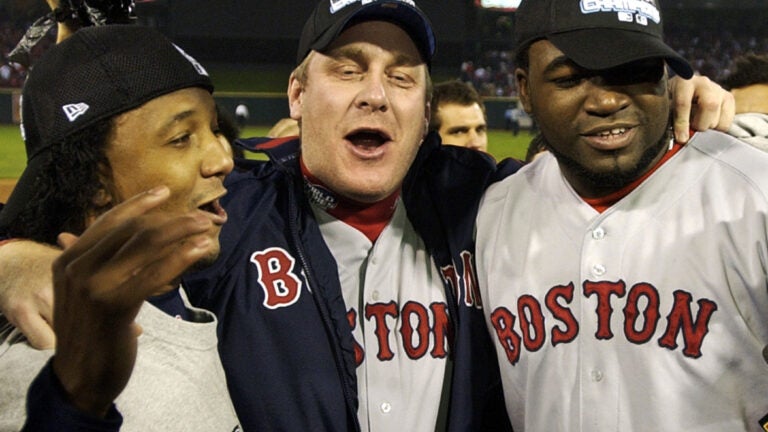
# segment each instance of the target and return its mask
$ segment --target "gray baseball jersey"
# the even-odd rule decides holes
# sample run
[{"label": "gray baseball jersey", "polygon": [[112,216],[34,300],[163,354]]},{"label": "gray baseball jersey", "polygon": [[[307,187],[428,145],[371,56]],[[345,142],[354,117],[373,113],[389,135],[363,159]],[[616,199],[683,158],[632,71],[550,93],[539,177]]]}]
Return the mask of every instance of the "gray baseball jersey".
[{"label": "gray baseball jersey", "polygon": [[477,267],[488,326],[495,344],[501,370],[507,409],[516,432],[531,431],[758,431],[768,415],[768,364],[764,358],[768,335],[768,155],[721,133],[696,133],[691,142],[630,193],[601,214],[583,201],[565,181],[553,156],[545,156],[487,191],[477,219]]},{"label": "gray baseball jersey", "polygon": [[442,422],[440,406],[447,360],[448,341],[446,332],[437,332],[448,319],[445,293],[440,274],[426,250],[424,243],[408,220],[402,201],[398,199],[395,213],[374,244],[364,234],[329,214],[316,205],[312,205],[323,236],[337,262],[344,300],[348,309],[348,317],[356,343],[358,396],[359,400],[358,416],[363,431],[435,431],[437,424]]}]

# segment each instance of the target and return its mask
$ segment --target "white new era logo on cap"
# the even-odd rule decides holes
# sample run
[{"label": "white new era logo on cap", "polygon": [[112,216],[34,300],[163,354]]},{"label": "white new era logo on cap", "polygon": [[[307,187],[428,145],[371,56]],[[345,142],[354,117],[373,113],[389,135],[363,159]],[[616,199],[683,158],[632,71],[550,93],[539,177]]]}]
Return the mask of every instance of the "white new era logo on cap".
[{"label": "white new era logo on cap", "polygon": [[76,104],[69,104],[62,107],[62,108],[70,122],[74,122],[77,118],[85,113],[90,108],[88,104],[82,103],[78,103]]}]

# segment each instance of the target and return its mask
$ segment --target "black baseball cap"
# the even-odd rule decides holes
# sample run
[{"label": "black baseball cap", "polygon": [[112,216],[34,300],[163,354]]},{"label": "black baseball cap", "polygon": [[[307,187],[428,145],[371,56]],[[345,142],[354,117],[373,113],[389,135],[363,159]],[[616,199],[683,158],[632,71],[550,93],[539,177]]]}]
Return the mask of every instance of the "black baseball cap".
[{"label": "black baseball cap", "polygon": [[431,61],[436,49],[436,42],[432,26],[428,18],[416,5],[413,0],[322,0],[318,4],[306,22],[301,35],[297,56],[297,64],[302,62],[307,55],[313,50],[322,52],[348,27],[361,22],[378,20],[387,21],[399,26],[407,32],[415,44],[427,66],[431,68]]},{"label": "black baseball cap", "polygon": [[518,49],[527,49],[528,45],[539,39],[547,39],[576,64],[590,70],[604,70],[635,61],[653,58],[663,58],[676,74],[688,80],[693,74],[693,70],[685,59],[664,43],[661,11],[656,0],[642,0],[627,2],[609,2],[593,0],[523,0],[516,12],[515,36]]},{"label": "black baseball cap", "polygon": [[50,150],[69,136],[103,120],[134,109],[159,96],[188,87],[201,87],[213,93],[213,85],[205,69],[195,60],[157,31],[143,26],[112,24],[83,28],[61,43],[52,47],[33,65],[22,91],[22,120],[21,131],[26,145],[27,165],[0,215],[0,227],[7,227],[18,215],[32,196],[35,181],[50,157]]}]

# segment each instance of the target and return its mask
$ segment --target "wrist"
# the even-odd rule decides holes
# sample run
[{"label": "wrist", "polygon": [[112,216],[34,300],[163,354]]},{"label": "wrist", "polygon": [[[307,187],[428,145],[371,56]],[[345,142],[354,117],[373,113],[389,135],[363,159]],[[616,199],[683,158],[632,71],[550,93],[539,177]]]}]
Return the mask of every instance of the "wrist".
[{"label": "wrist", "polygon": [[102,397],[98,389],[93,386],[87,384],[86,380],[82,379],[76,373],[68,372],[67,368],[61,365],[61,361],[54,355],[52,362],[53,375],[64,394],[68,402],[79,411],[92,416],[100,418],[106,418],[113,401],[110,397]]}]

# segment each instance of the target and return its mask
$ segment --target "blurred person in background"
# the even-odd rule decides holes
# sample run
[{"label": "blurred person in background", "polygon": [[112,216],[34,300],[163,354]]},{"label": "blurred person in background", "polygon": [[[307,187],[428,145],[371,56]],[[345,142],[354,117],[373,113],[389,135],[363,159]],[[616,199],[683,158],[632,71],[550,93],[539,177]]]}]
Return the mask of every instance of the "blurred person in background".
[{"label": "blurred person in background", "polygon": [[431,114],[429,130],[438,132],[444,144],[470,148],[476,150],[487,152],[488,144],[486,111],[483,101],[478,93],[471,84],[456,80],[443,82],[435,85],[431,103]]},{"label": "blurred person in background", "polygon": [[520,124],[520,119],[524,112],[517,101],[509,105],[504,114],[505,118],[505,129],[512,130],[513,136],[517,136],[519,134],[521,125]]}]

